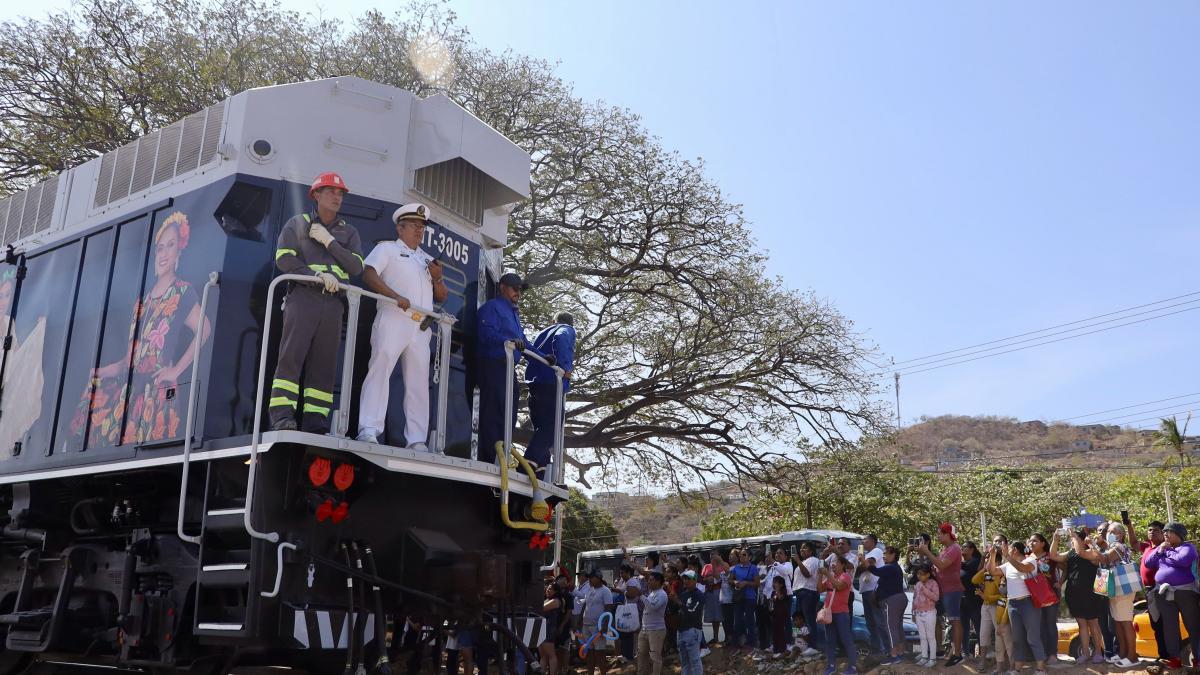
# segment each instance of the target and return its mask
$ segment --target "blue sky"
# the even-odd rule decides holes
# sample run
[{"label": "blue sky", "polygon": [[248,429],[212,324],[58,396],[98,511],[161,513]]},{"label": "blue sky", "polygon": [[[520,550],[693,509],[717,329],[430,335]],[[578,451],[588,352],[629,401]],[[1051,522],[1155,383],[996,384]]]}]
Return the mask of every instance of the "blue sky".
[{"label": "blue sky", "polygon": [[[581,97],[631,108],[669,149],[706,160],[709,175],[744,208],[758,242],[771,256],[770,270],[795,289],[811,289],[840,308],[872,342],[899,361],[1199,290],[1193,262],[1200,232],[1200,8],[1196,2],[1126,3],[786,3],[542,2],[505,3],[455,0],[448,4],[482,45],[553,60]],[[993,414],[1053,420],[1200,390],[1194,353],[1199,311],[909,377],[902,382],[902,411],[906,424],[919,415]],[[379,3],[345,0],[324,14],[347,19]],[[22,2],[20,13],[35,15],[63,2]],[[309,0],[284,0],[284,5],[306,12],[320,7]],[[0,19],[18,13],[6,5]]]}]

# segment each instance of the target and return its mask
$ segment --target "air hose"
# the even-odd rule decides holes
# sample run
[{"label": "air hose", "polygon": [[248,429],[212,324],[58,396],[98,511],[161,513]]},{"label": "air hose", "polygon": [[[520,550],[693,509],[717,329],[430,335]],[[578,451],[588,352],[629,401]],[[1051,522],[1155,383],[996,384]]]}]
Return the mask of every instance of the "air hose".
[{"label": "air hose", "polygon": [[[347,625],[352,627],[355,614],[355,596],[353,574],[347,574],[346,578],[348,602]],[[352,636],[349,636],[347,642],[346,661],[343,675],[353,675],[354,671],[354,640]],[[340,545],[344,556],[347,569],[353,569],[349,547],[344,541]]]},{"label": "air hose", "polygon": [[[390,667],[386,653],[386,622],[382,594],[380,586],[373,582],[372,589],[374,604],[375,631],[376,649],[378,656],[376,663],[372,670],[372,675],[391,675]],[[367,570],[372,577],[379,578],[372,548],[368,544],[364,544]]]},{"label": "air hose", "polygon": [[[353,635],[357,657],[355,675],[366,675],[365,660],[365,631],[366,625],[365,616],[362,621],[357,613],[353,618]],[[360,613],[366,612],[366,583],[359,583],[356,588],[356,603]],[[352,540],[350,544],[356,568],[360,573],[364,573],[362,556],[357,542]]]},{"label": "air hose", "polygon": [[[549,529],[549,523],[544,519],[549,513],[549,508],[539,488],[539,484],[534,471],[526,459],[515,453],[510,454],[506,452],[503,441],[497,441],[496,445],[497,455],[505,459],[500,468],[500,475],[502,495],[500,506],[501,519],[504,525],[512,529],[524,529],[544,532]],[[541,522],[533,521],[514,521],[510,518],[508,505],[509,485],[509,468],[507,459],[510,457],[515,460],[528,476],[533,490],[533,502],[531,512],[534,518],[542,517]]]}]

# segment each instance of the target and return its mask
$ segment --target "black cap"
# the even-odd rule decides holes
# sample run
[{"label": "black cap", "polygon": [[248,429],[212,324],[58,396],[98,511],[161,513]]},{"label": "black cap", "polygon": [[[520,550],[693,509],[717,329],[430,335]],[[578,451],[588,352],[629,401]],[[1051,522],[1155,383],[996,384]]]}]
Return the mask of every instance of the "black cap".
[{"label": "black cap", "polygon": [[1165,526],[1164,531],[1176,534],[1180,539],[1185,540],[1187,539],[1187,528],[1182,523],[1176,522],[1171,522]]},{"label": "black cap", "polygon": [[603,578],[602,573],[596,568],[591,568],[587,573],[588,578],[592,577]]},{"label": "black cap", "polygon": [[502,275],[499,280],[499,285],[506,285],[510,287],[523,290],[527,287],[520,275],[514,272],[509,272]]}]

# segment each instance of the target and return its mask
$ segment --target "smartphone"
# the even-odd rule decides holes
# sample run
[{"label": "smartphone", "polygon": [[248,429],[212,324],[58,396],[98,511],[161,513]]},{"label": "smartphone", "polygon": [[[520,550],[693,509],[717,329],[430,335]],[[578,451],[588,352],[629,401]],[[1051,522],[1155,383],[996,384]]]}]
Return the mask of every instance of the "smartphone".
[{"label": "smartphone", "polygon": [[1125,522],[1129,520],[1129,512],[1126,508],[1120,511],[1121,521]]},{"label": "smartphone", "polygon": [[798,550],[796,545],[792,544],[789,549],[791,555],[796,555],[798,554]]}]

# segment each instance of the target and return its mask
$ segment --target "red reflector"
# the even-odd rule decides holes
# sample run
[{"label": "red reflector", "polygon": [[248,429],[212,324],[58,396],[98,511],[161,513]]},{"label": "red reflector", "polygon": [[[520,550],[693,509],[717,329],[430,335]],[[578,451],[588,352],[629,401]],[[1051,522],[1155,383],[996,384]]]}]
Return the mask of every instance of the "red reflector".
[{"label": "red reflector", "polygon": [[316,517],[319,523],[331,517],[334,511],[332,500],[327,499],[316,509]]},{"label": "red reflector", "polygon": [[334,524],[340,523],[348,517],[348,504],[345,502],[341,502],[333,511],[331,515],[331,519]]},{"label": "red reflector", "polygon": [[351,464],[340,464],[334,473],[333,480],[335,486],[339,491],[344,491],[351,486],[355,478],[355,467]]},{"label": "red reflector", "polygon": [[308,472],[309,479],[312,485],[319,487],[324,484],[329,480],[331,463],[328,459],[318,457],[313,459],[309,467]]}]

